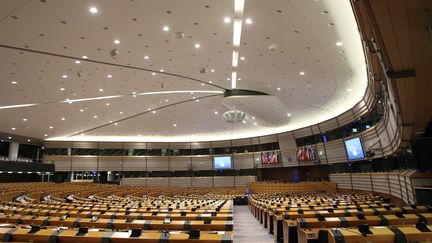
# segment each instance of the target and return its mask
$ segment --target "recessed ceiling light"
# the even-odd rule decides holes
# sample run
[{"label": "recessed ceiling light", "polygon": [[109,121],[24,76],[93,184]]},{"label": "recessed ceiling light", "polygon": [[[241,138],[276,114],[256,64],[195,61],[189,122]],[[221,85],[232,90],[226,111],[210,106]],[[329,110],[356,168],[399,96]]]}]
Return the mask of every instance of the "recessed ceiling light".
[{"label": "recessed ceiling light", "polygon": [[239,78],[237,80],[241,81],[243,79]]},{"label": "recessed ceiling light", "polygon": [[215,72],[215,70],[213,69],[211,69],[211,72]]},{"label": "recessed ceiling light", "polygon": [[110,74],[107,75],[108,78],[112,78],[112,75]]},{"label": "recessed ceiling light", "polygon": [[109,123],[110,123],[114,122],[110,120]]},{"label": "recessed ceiling light", "polygon": [[15,81],[11,81],[11,84],[17,84],[19,82]]},{"label": "recessed ceiling light", "polygon": [[119,123],[114,123],[115,126],[119,125],[117,124]]},{"label": "recessed ceiling light", "polygon": [[109,106],[110,104],[111,103],[106,103],[106,106]]},{"label": "recessed ceiling light", "polygon": [[81,57],[84,59],[88,59],[88,56],[84,55]]},{"label": "recessed ceiling light", "polygon": [[287,116],[290,117],[291,115],[291,113],[287,113]]},{"label": "recessed ceiling light", "polygon": [[230,78],[227,78],[227,80],[230,80]]},{"label": "recessed ceiling light", "polygon": [[62,79],[63,78],[65,79],[69,77],[66,75],[62,75]]},{"label": "recessed ceiling light", "polygon": [[170,100],[166,99],[165,98],[165,102],[168,102]]},{"label": "recessed ceiling light", "polygon": [[196,102],[199,102],[199,99],[196,99]]},{"label": "recessed ceiling light", "polygon": [[[30,142],[32,140],[28,139],[27,138],[27,142]],[[21,171],[21,173],[22,173],[22,172]]]},{"label": "recessed ceiling light", "polygon": [[152,111],[153,114],[157,113],[155,112],[157,111]]},{"label": "recessed ceiling light", "polygon": [[193,100],[197,99],[195,98],[197,97],[192,97]]},{"label": "recessed ceiling light", "polygon": [[204,86],[206,84],[202,83],[201,82],[201,86]]},{"label": "recessed ceiling light", "polygon": [[347,88],[347,91],[350,92],[353,90],[351,88]]},{"label": "recessed ceiling light", "polygon": [[254,120],[257,118],[253,117],[251,118]]},{"label": "recessed ceiling light", "polygon": [[163,31],[167,32],[168,31],[171,29],[167,26],[164,26],[163,29]]},{"label": "recessed ceiling light", "polygon": [[96,115],[93,116],[95,119],[99,117]]},{"label": "recessed ceiling light", "polygon": [[78,60],[75,60],[76,65],[77,64],[78,64],[82,63]]},{"label": "recessed ceiling light", "polygon": [[157,74],[154,72],[153,71],[152,76],[155,76]]},{"label": "recessed ceiling light", "polygon": [[49,136],[47,135],[49,134],[44,134],[45,137]]},{"label": "recessed ceiling light", "polygon": [[84,112],[84,109],[80,109],[80,112]]},{"label": "recessed ceiling light", "polygon": [[11,130],[16,130],[16,128],[14,127],[12,127]]},{"label": "recessed ceiling light", "polygon": [[9,136],[8,139],[12,139],[13,138]]},{"label": "recessed ceiling light", "polygon": [[114,44],[120,44],[120,41],[117,39],[115,39],[114,42]]},{"label": "recessed ceiling light", "polygon": [[122,110],[121,112],[120,110],[119,114],[123,114]]},{"label": "recessed ceiling light", "polygon": [[279,91],[282,89],[279,87],[276,89]]},{"label": "recessed ceiling light", "polygon": [[98,9],[97,8],[93,6],[94,7],[90,7],[89,10],[90,13],[95,13],[93,14],[98,13]]},{"label": "recessed ceiling light", "polygon": [[53,129],[54,127],[53,126],[49,126],[49,129]]},{"label": "recessed ceiling light", "polygon": [[164,72],[164,69],[160,69],[160,72]]},{"label": "recessed ceiling light", "polygon": [[60,91],[65,91],[65,88],[60,88]]},{"label": "recessed ceiling light", "polygon": [[149,56],[145,55],[147,56],[144,56],[144,59],[149,59]]},{"label": "recessed ceiling light", "polygon": [[257,125],[257,122],[252,123],[255,125]]},{"label": "recessed ceiling light", "polygon": [[63,117],[62,116],[61,120],[64,121],[67,119]]},{"label": "recessed ceiling light", "polygon": [[212,82],[213,81],[209,81],[210,85]]},{"label": "recessed ceiling light", "polygon": [[104,90],[103,89],[99,89],[99,92],[103,92]]},{"label": "recessed ceiling light", "polygon": [[213,113],[216,115],[219,113],[216,111]]},{"label": "recessed ceiling light", "polygon": [[299,72],[300,75],[305,75],[305,72]]},{"label": "recessed ceiling light", "polygon": [[195,48],[200,48],[201,47],[199,43],[197,43],[193,46],[195,46]]},{"label": "recessed ceiling light", "polygon": [[176,125],[178,124],[173,124],[174,127],[178,126]]},{"label": "recessed ceiling light", "polygon": [[246,24],[252,24],[253,22],[251,18],[247,18],[245,21]]},{"label": "recessed ceiling light", "polygon": [[21,119],[25,122],[29,120],[26,118]]},{"label": "recessed ceiling light", "polygon": [[241,59],[239,60],[245,60],[245,57],[243,56],[239,58]]},{"label": "recessed ceiling light", "polygon": [[231,18],[227,17],[225,17],[224,20],[225,23],[230,23],[231,22]]},{"label": "recessed ceiling light", "polygon": [[336,46],[342,46],[343,44],[343,43],[338,41],[337,43],[336,41]]},{"label": "recessed ceiling light", "polygon": [[242,123],[244,124],[248,121],[245,120],[243,120]]}]

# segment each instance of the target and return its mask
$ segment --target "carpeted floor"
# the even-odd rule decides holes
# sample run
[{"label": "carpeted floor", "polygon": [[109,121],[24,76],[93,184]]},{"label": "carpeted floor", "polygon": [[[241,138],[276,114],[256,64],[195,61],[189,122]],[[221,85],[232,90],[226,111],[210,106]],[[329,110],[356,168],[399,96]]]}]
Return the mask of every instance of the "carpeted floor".
[{"label": "carpeted floor", "polygon": [[234,241],[235,243],[239,242],[244,243],[273,243],[274,239],[273,235],[269,234],[267,229],[264,228],[253,216],[249,210],[248,206],[234,206],[234,217],[233,215],[234,223]]}]

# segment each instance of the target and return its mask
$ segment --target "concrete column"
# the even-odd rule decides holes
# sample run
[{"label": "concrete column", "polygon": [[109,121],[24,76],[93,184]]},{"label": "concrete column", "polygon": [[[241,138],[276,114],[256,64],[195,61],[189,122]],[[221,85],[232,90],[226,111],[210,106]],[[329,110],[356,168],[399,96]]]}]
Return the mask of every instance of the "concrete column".
[{"label": "concrete column", "polygon": [[19,143],[15,142],[11,142],[9,145],[9,150],[8,159],[12,161],[13,161],[17,160],[18,156]]}]

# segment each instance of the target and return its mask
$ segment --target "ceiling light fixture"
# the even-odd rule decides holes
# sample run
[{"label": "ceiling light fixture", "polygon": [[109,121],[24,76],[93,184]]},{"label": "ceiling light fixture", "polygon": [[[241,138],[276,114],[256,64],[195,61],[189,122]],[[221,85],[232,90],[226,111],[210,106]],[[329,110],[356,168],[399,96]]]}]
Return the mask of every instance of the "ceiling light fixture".
[{"label": "ceiling light fixture", "polygon": [[21,119],[25,122],[29,120],[26,118]]},{"label": "ceiling light fixture", "polygon": [[350,92],[353,90],[351,88],[347,88],[347,91]]},{"label": "ceiling light fixture", "polygon": [[164,72],[164,69],[160,69],[160,72]]},{"label": "ceiling light fixture", "polygon": [[217,115],[218,113],[218,111],[214,111],[214,114]]},{"label": "ceiling light fixture", "polygon": [[157,112],[155,110],[151,112],[154,114]]},{"label": "ceiling light fixture", "polygon": [[89,10],[89,12],[94,14],[98,13],[98,9],[97,8],[93,6],[94,7],[90,7]]},{"label": "ceiling light fixture", "polygon": [[82,63],[78,60],[75,60],[76,65],[77,64],[78,64]]},{"label": "ceiling light fixture", "polygon": [[22,104],[18,105],[14,105],[4,106],[0,106],[0,110],[3,109],[19,108],[32,106],[39,105],[37,104]]},{"label": "ceiling light fixture", "polygon": [[290,117],[291,115],[291,113],[287,113],[287,116]]},{"label": "ceiling light fixture", "polygon": [[211,69],[211,72],[215,72],[215,70],[213,69]]},{"label": "ceiling light fixture", "polygon": [[84,109],[80,109],[80,112],[84,112]]},{"label": "ceiling light fixture", "polygon": [[299,74],[303,76],[304,74],[305,76],[305,72],[299,72]]},{"label": "ceiling light fixture", "polygon": [[112,78],[112,75],[110,74],[107,75],[108,78]]},{"label": "ceiling light fixture", "polygon": [[94,119],[97,119],[99,117],[96,115],[92,117],[96,118]]},{"label": "ceiling light fixture", "polygon": [[106,103],[106,106],[109,106],[110,104],[111,103]]},{"label": "ceiling light fixture", "polygon": [[84,59],[88,59],[88,56],[84,55],[81,57]]},{"label": "ceiling light fixture", "polygon": [[241,41],[241,33],[243,16],[245,0],[235,0],[234,3],[234,15],[233,36],[233,53],[232,58],[233,56],[232,63],[231,86],[232,90],[236,88],[237,80],[237,70],[239,53],[239,49]]},{"label": "ceiling light fixture", "polygon": [[120,44],[120,41],[117,39],[115,39],[114,42],[114,44]]},{"label": "ceiling light fixture", "polygon": [[67,77],[68,79],[68,76],[64,74],[63,76],[62,74],[62,78],[66,79]]},{"label": "ceiling light fixture", "polygon": [[224,20],[225,23],[230,23],[231,22],[231,18],[227,17],[225,17]]},{"label": "ceiling light fixture", "polygon": [[279,91],[282,89],[279,87],[276,89]]},{"label": "ceiling light fixture", "polygon": [[244,61],[242,60],[245,60],[245,58],[246,57],[242,56],[241,55],[240,60]]},{"label": "ceiling light fixture", "polygon": [[47,137],[48,135],[49,134],[44,134],[44,137]]},{"label": "ceiling light fixture", "polygon": [[53,126],[49,126],[49,129],[53,129],[54,127]]},{"label": "ceiling light fixture", "polygon": [[67,119],[64,117],[62,117],[61,120],[64,121]]},{"label": "ceiling light fixture", "polygon": [[153,71],[152,76],[155,76],[157,74],[154,72]]},{"label": "ceiling light fixture", "polygon": [[65,91],[65,88],[60,88],[60,91]]},{"label": "ceiling light fixture", "polygon": [[145,55],[147,56],[144,56],[144,59],[147,59],[145,60],[149,59],[149,56]]},{"label": "ceiling light fixture", "polygon": [[194,45],[196,49],[200,48],[201,47],[199,43],[197,43]]},{"label": "ceiling light fixture", "polygon": [[246,24],[252,24],[253,22],[251,18],[247,18],[245,21]]},{"label": "ceiling light fixture", "polygon": [[104,90],[103,89],[99,89],[99,92],[103,92]]},{"label": "ceiling light fixture", "polygon": [[174,127],[178,126],[176,125],[178,124],[173,124]]},{"label": "ceiling light fixture", "polygon": [[19,82],[15,81],[11,81],[11,84],[17,84]]},{"label": "ceiling light fixture", "polygon": [[12,127],[11,130],[15,131],[17,129],[14,127]]},{"label": "ceiling light fixture", "polygon": [[163,29],[163,31],[167,32],[171,29],[167,26],[164,26]]},{"label": "ceiling light fixture", "polygon": [[337,43],[336,41],[336,46],[343,46],[343,43],[339,41]]}]

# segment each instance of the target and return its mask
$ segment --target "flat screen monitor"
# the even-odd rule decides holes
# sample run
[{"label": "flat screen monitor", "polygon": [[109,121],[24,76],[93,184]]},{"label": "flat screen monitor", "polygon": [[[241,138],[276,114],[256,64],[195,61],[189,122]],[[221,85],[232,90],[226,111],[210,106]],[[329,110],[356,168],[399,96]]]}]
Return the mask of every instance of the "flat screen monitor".
[{"label": "flat screen monitor", "polygon": [[214,157],[214,168],[217,169],[231,169],[232,167],[232,165],[231,156],[223,156],[219,157]]},{"label": "flat screen monitor", "polygon": [[351,160],[355,160],[362,159],[364,158],[364,154],[363,149],[360,138],[358,137],[355,138],[347,140],[345,140],[345,145],[347,153],[348,159]]},{"label": "flat screen monitor", "polygon": [[269,165],[280,164],[281,160],[281,158],[280,151],[273,151],[271,152],[261,152],[261,161],[262,165]]}]

